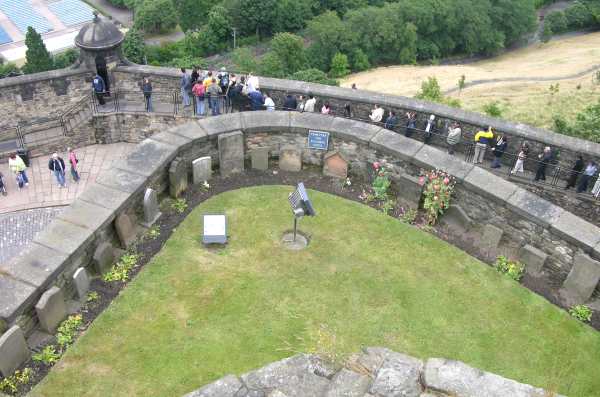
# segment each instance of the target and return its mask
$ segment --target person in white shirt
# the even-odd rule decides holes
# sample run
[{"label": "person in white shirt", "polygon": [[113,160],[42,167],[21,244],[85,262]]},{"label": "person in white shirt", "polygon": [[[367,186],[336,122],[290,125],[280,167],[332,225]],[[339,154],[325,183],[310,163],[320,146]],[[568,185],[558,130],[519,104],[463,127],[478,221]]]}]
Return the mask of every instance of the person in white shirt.
[{"label": "person in white shirt", "polygon": [[247,93],[253,92],[254,91],[259,90],[259,84],[258,77],[251,74],[249,74],[247,80],[246,85],[247,83]]},{"label": "person in white shirt", "polygon": [[265,93],[265,96],[264,105],[267,111],[274,111],[275,109],[275,104],[273,100],[268,93]]},{"label": "person in white shirt", "polygon": [[316,98],[311,94],[310,96],[309,94],[309,99],[305,102],[304,109],[305,112],[314,112],[314,110],[316,102]]},{"label": "person in white shirt", "polygon": [[380,107],[376,104],[374,108],[369,116],[372,122],[381,122],[383,118],[384,113],[384,109]]}]

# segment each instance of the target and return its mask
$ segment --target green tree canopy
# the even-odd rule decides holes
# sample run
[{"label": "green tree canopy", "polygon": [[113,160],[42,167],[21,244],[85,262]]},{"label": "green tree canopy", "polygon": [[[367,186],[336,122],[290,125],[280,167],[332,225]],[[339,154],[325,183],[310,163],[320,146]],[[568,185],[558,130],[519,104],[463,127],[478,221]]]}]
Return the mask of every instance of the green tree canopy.
[{"label": "green tree canopy", "polygon": [[258,38],[261,34],[266,35],[272,32],[277,13],[277,0],[239,0],[239,15],[244,24],[241,27],[244,33],[248,34],[255,33]]},{"label": "green tree canopy", "polygon": [[136,6],[135,15],[135,27],[147,33],[164,33],[172,30],[177,26],[178,20],[178,16],[173,3],[172,0],[141,0],[139,4]]},{"label": "green tree canopy", "polygon": [[123,53],[127,59],[135,63],[140,64],[144,63],[145,48],[144,37],[142,33],[136,28],[132,28],[126,33],[122,48],[123,48]]},{"label": "green tree canopy", "polygon": [[274,37],[271,43],[271,50],[280,60],[283,67],[284,74],[292,74],[299,70],[306,68],[307,63],[303,39],[295,34],[289,33],[277,33]]},{"label": "green tree canopy", "polygon": [[345,54],[337,52],[333,57],[331,63],[330,73],[331,77],[338,78],[343,77],[349,74],[350,72],[348,57]]},{"label": "green tree canopy", "polygon": [[184,32],[198,30],[206,23],[207,15],[212,6],[213,2],[209,0],[173,0],[178,15],[179,25]]},{"label": "green tree canopy", "polygon": [[25,74],[35,73],[52,70],[54,66],[52,58],[46,48],[41,36],[33,27],[29,26],[26,34],[25,43],[27,47],[26,54],[26,62],[22,70]]}]

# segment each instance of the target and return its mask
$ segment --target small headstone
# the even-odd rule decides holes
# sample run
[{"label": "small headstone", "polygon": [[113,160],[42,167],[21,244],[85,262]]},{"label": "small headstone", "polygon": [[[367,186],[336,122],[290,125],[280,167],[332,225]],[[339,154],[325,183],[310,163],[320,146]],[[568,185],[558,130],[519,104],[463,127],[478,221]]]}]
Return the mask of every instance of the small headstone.
[{"label": "small headstone", "polygon": [[452,226],[457,226],[462,229],[467,230],[471,228],[473,224],[473,222],[460,205],[452,204],[444,213],[440,219],[442,223]]},{"label": "small headstone", "polygon": [[5,377],[11,376],[19,366],[29,359],[30,353],[22,329],[17,324],[0,336],[0,373]]},{"label": "small headstone", "polygon": [[293,146],[287,146],[280,149],[279,164],[280,170],[292,172],[297,172],[301,171],[302,167],[302,151]]},{"label": "small headstone", "polygon": [[172,198],[178,198],[181,194],[187,190],[188,186],[188,174],[187,168],[183,159],[177,156],[171,163],[169,170],[169,193]]},{"label": "small headstone", "polygon": [[147,187],[144,197],[143,202],[144,217],[144,221],[143,225],[146,227],[152,226],[161,215],[159,208],[158,199],[156,191]]},{"label": "small headstone", "polygon": [[250,152],[252,168],[255,169],[264,171],[268,169],[269,163],[269,148],[265,147],[255,148]]},{"label": "small headstone", "polygon": [[124,249],[128,249],[135,240],[135,228],[130,218],[127,214],[123,213],[116,217],[115,222],[115,227],[121,244]]},{"label": "small headstone", "polygon": [[113,246],[109,243],[103,241],[96,249],[93,256],[93,264],[95,269],[98,274],[102,274],[105,272],[113,265],[115,258]]},{"label": "small headstone", "polygon": [[560,294],[570,307],[570,305],[585,303],[592,295],[600,279],[600,262],[594,260],[587,255],[583,254],[577,254],[573,259],[573,266],[561,289]]},{"label": "small headstone", "polygon": [[193,185],[200,184],[211,179],[212,175],[212,160],[210,156],[202,157],[192,161],[193,177]]},{"label": "small headstone", "polygon": [[86,269],[80,266],[75,272],[73,276],[73,280],[78,298],[81,299],[85,298],[89,290],[90,284],[90,279],[88,273]]},{"label": "small headstone", "polygon": [[480,243],[481,253],[489,258],[495,258],[497,255],[497,251],[504,232],[503,230],[495,226],[490,224],[484,225]]},{"label": "small headstone", "polygon": [[530,245],[526,245],[521,247],[519,251],[519,257],[520,261],[526,265],[526,272],[532,275],[536,276],[540,274],[547,259],[548,255],[542,251]]},{"label": "small headstone", "polygon": [[53,286],[42,295],[35,307],[36,313],[40,324],[40,328],[48,333],[53,334],[58,326],[67,316],[67,311],[63,293],[61,289],[55,286]]},{"label": "small headstone", "polygon": [[244,171],[244,139],[242,131],[236,131],[231,133],[221,134],[218,137],[219,163],[221,176],[226,177],[230,175]]},{"label": "small headstone", "polygon": [[343,179],[347,179],[348,167],[348,162],[338,151],[326,153],[324,159],[323,171],[324,175]]},{"label": "small headstone", "polygon": [[419,208],[422,197],[423,190],[423,186],[420,185],[418,178],[410,175],[405,174],[401,174],[398,179],[398,183],[399,191],[398,196],[402,201],[406,203],[412,208]]}]

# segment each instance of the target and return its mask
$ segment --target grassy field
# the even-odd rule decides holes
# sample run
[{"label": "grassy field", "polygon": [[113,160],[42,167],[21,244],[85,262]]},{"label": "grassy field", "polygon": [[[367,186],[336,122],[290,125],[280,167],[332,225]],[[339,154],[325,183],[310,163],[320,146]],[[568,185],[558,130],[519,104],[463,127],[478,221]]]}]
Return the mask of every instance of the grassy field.
[{"label": "grassy field", "polygon": [[[289,252],[280,246],[280,235],[292,225],[287,200],[291,187],[273,186],[244,189],[221,194],[200,205],[186,218],[159,253],[66,354],[30,396],[179,396],[229,373],[241,373],[301,351],[340,354],[357,351],[363,346],[381,345],[419,357],[450,357],[524,382],[555,389],[572,397],[589,397],[600,391],[600,334],[573,319],[548,302],[447,243],[363,205],[326,194],[311,192],[319,216],[301,221],[301,229],[312,237],[308,250]],[[207,250],[199,243],[202,213],[226,211],[230,230],[230,243],[221,250]]]},{"label": "grassy field", "polygon": [[[380,68],[348,76],[340,85],[349,87],[354,82],[361,89],[413,97],[419,90],[422,82],[430,76],[436,76],[443,91],[457,88],[459,79],[464,75],[466,83],[476,80],[488,79],[525,78],[552,78],[572,75],[600,64],[600,32],[554,40],[545,44],[537,44],[487,60],[463,65],[439,66],[396,66]],[[571,121],[575,114],[600,98],[600,86],[592,82],[592,72],[582,77],[565,80],[556,80],[541,82],[509,82],[479,85],[467,88],[461,92],[455,92],[451,96],[460,99],[464,108],[480,112],[485,104],[495,101],[500,102],[503,112],[503,118],[546,128],[553,127],[552,116],[559,113]],[[559,83],[559,93],[552,95],[549,89],[550,84]]]}]

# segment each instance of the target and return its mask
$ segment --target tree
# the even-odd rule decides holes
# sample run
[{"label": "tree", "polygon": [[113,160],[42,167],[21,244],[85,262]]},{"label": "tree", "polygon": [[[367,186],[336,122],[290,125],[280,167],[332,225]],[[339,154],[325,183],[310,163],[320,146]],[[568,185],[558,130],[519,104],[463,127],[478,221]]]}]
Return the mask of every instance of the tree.
[{"label": "tree", "polygon": [[317,69],[311,68],[310,69],[302,70],[288,76],[289,79],[308,82],[316,83],[335,86],[339,85],[338,80],[329,78],[323,71]]},{"label": "tree", "polygon": [[343,40],[349,36],[346,30],[346,26],[335,12],[330,11],[322,14],[312,19],[308,25],[308,36],[312,39],[312,43],[308,50],[308,58],[309,64],[321,70],[326,70],[330,67],[330,62],[334,54],[339,51],[345,49],[342,48]]},{"label": "tree", "polygon": [[140,4],[136,7],[135,14],[135,27],[147,33],[164,33],[174,29],[177,25],[178,21],[177,13],[173,4],[172,0],[141,0]]},{"label": "tree", "polygon": [[316,0],[279,0],[277,3],[277,10],[274,25],[274,32],[293,32],[298,31],[306,27],[306,23],[313,17],[313,10],[316,6]]},{"label": "tree", "polygon": [[259,66],[259,73],[264,76],[279,78],[285,77],[285,65],[281,60],[274,52],[270,51],[261,59]]},{"label": "tree", "polygon": [[26,56],[26,63],[22,69],[24,73],[28,74],[41,72],[51,70],[53,69],[53,62],[52,58],[47,50],[40,34],[36,32],[33,27],[29,26],[27,30],[25,41],[27,47]]},{"label": "tree", "polygon": [[55,69],[60,69],[68,67],[75,63],[79,56],[79,50],[71,48],[65,51],[58,54],[54,56],[53,61],[54,66],[52,67]]},{"label": "tree", "polygon": [[271,51],[280,59],[283,69],[285,75],[294,73],[299,70],[306,68],[307,63],[303,39],[295,34],[289,33],[277,33],[271,42]]},{"label": "tree", "polygon": [[142,33],[136,28],[132,28],[126,33],[122,48],[123,48],[123,53],[126,58],[132,62],[139,64],[144,64],[145,48],[144,37]]},{"label": "tree", "polygon": [[371,67],[368,56],[360,48],[353,51],[352,56],[352,70],[357,72],[367,70]]},{"label": "tree", "polygon": [[568,27],[573,30],[578,29],[589,27],[594,25],[594,18],[591,11],[587,6],[577,1],[575,3],[564,11],[567,22]]},{"label": "tree", "polygon": [[256,34],[257,38],[260,38],[261,31],[264,35],[272,32],[277,13],[277,0],[239,0],[239,11],[240,17],[244,22],[242,29],[244,33],[249,34],[253,32]]},{"label": "tree", "polygon": [[258,68],[255,55],[250,48],[246,47],[239,47],[233,51],[232,58],[233,62],[236,67],[240,72],[245,73],[256,72]]},{"label": "tree", "polygon": [[209,0],[173,0],[178,15],[179,25],[184,32],[199,30],[206,22],[206,12],[210,9],[213,2]]},{"label": "tree", "polygon": [[206,24],[198,31],[191,32],[187,32],[184,41],[184,45],[187,54],[195,56],[206,56],[215,54],[224,50],[228,47],[231,28],[231,22],[227,10],[221,6],[215,6],[210,11],[206,20]]},{"label": "tree", "polygon": [[350,72],[348,58],[345,54],[337,52],[333,57],[331,62],[330,75],[335,78],[343,77],[349,74]]},{"label": "tree", "polygon": [[564,13],[561,11],[554,11],[545,17],[544,22],[544,26],[548,25],[553,33],[561,33],[567,31],[568,27],[567,20]]},{"label": "tree", "polygon": [[440,103],[450,106],[460,108],[460,101],[456,99],[444,96],[438,83],[437,78],[433,77],[428,77],[427,81],[422,82],[421,87],[421,91],[418,92],[415,98],[419,99],[433,102]]}]

